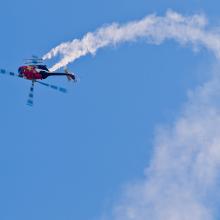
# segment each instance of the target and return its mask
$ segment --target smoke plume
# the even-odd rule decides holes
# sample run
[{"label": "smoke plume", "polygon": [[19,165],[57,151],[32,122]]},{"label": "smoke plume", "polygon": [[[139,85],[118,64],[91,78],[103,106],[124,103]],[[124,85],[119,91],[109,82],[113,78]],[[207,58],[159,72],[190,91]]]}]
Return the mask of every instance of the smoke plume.
[{"label": "smoke plume", "polygon": [[[146,170],[146,174],[144,179],[138,183],[132,184],[126,189],[124,194],[115,206],[113,215],[110,219],[121,220],[206,220],[212,220],[216,219],[215,210],[219,201],[218,189],[220,162],[220,75],[218,70],[214,71],[218,73],[213,75],[212,79],[192,92],[179,118],[170,126],[157,132],[154,151],[150,165]],[[188,44],[196,49],[203,47],[213,52],[216,57],[220,59],[220,35],[215,31],[208,28],[206,16],[201,15],[185,16],[169,10],[163,18],[155,15],[150,15],[141,20],[128,23],[124,25],[114,24],[103,27],[92,33],[88,33],[81,39],[74,39],[73,41],[64,43],[56,47],[44,56],[44,59],[50,59],[58,55],[62,55],[62,59],[51,68],[52,71],[62,67],[79,58],[88,54],[95,54],[98,49],[108,46],[115,45],[125,42],[130,42],[143,39],[148,43],[155,44],[160,44],[167,39],[172,39],[183,45]]]},{"label": "smoke plume", "polygon": [[116,23],[103,27],[92,33],[88,33],[81,39],[75,39],[69,42],[62,43],[43,56],[43,59],[50,59],[58,55],[61,55],[61,60],[52,67],[50,71],[54,71],[74,61],[79,58],[88,54],[95,54],[97,50],[108,46],[115,45],[126,42],[132,42],[143,38],[148,43],[155,44],[159,44],[168,39],[172,39],[182,44],[191,43],[196,49],[199,45],[213,51],[217,57],[220,57],[220,39],[219,35],[213,31],[206,29],[207,23],[205,16],[201,15],[185,16],[169,10],[163,18],[155,15],[150,15],[141,20],[132,22],[122,25]]}]

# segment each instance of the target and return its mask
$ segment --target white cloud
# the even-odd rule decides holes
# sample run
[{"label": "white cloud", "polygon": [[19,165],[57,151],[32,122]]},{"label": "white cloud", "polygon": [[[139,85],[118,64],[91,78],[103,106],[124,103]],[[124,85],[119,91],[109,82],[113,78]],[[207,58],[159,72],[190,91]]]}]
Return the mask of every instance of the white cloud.
[{"label": "white cloud", "polygon": [[[146,178],[137,184],[130,185],[127,189],[125,194],[114,208],[114,219],[119,220],[144,220],[148,219],[155,220],[211,220],[215,219],[215,206],[219,196],[217,184],[219,176],[220,160],[220,78],[218,73],[208,83],[198,88],[195,92],[190,94],[189,100],[186,104],[182,113],[178,120],[170,127],[164,128],[157,132],[156,138],[155,149],[150,166],[146,170]],[[213,198],[216,202],[211,202]]]}]

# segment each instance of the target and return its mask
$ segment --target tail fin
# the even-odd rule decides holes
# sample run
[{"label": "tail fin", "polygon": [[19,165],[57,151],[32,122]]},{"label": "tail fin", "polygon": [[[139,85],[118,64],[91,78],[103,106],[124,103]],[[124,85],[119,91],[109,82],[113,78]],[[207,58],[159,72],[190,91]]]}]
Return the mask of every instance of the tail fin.
[{"label": "tail fin", "polygon": [[67,66],[66,68],[65,66],[64,71],[66,75],[68,80],[71,81],[72,80],[76,82],[77,81],[76,78],[75,74],[72,73],[68,71]]}]

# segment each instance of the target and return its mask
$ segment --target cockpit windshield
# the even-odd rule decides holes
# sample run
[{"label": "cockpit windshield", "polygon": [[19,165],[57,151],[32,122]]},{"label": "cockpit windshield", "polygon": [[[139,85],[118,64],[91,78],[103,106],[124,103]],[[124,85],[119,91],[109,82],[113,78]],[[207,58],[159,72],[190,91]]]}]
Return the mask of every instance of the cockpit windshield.
[{"label": "cockpit windshield", "polygon": [[18,72],[19,73],[21,73],[22,69],[23,68],[19,67]]}]

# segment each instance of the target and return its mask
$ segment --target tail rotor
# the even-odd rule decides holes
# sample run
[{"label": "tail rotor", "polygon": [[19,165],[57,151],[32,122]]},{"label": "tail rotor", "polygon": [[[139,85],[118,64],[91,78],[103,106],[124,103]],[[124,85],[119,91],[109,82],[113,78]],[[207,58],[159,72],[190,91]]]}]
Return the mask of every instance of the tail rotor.
[{"label": "tail rotor", "polygon": [[75,82],[77,82],[76,75],[75,74],[70,72],[67,68],[68,67],[64,67],[64,71],[66,75],[68,80],[70,81],[73,80]]}]

